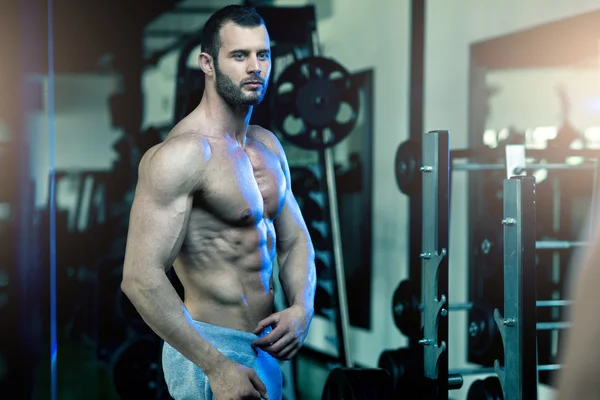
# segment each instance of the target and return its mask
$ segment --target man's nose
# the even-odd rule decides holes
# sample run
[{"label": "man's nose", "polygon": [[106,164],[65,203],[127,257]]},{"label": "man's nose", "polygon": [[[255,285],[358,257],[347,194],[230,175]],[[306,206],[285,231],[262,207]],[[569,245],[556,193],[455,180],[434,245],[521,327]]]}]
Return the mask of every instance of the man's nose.
[{"label": "man's nose", "polygon": [[261,74],[262,70],[260,62],[256,56],[250,58],[248,64],[248,72],[254,74],[259,75]]}]

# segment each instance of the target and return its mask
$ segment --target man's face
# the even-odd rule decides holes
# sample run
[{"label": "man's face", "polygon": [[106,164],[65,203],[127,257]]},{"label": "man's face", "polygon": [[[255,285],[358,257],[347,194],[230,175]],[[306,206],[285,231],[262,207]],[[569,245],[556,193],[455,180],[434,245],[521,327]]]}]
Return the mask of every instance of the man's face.
[{"label": "man's face", "polygon": [[252,106],[260,103],[265,96],[269,80],[271,69],[270,41],[268,33],[264,25],[252,28],[246,28],[238,26],[231,22],[224,25],[221,30],[221,46],[217,62],[215,62],[215,83],[217,93],[228,103],[232,105],[239,105]]}]

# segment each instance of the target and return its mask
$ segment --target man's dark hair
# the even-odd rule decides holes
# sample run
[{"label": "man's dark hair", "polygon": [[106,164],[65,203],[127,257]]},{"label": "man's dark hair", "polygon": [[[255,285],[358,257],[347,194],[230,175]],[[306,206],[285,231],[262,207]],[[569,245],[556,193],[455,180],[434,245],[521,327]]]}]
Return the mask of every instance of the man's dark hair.
[{"label": "man's dark hair", "polygon": [[254,7],[239,5],[230,5],[220,9],[213,14],[211,16],[205,24],[203,30],[201,44],[202,51],[211,55],[216,65],[220,46],[221,48],[220,37],[220,30],[227,22],[232,22],[241,27],[250,28],[256,27],[265,23]]}]

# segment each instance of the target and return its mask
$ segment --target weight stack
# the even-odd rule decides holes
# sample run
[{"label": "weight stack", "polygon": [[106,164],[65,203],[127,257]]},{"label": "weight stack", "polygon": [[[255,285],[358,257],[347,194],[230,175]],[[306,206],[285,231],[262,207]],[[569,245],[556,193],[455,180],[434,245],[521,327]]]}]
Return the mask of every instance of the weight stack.
[{"label": "weight stack", "polygon": [[290,168],[293,192],[301,210],[309,232],[315,251],[315,260],[317,276],[317,286],[315,296],[315,314],[334,322],[336,318],[335,275],[332,250],[329,234],[330,229],[328,221],[325,200],[325,193],[323,192],[319,169],[313,166],[305,165]]}]

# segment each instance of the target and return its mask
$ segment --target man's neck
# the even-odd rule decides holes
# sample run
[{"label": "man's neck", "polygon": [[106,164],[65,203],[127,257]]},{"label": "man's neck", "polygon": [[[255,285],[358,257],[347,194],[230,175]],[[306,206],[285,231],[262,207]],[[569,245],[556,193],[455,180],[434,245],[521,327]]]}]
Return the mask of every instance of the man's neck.
[{"label": "man's neck", "polygon": [[235,139],[241,147],[244,147],[253,106],[233,106],[227,103],[219,96],[215,93],[205,91],[199,106],[199,111],[206,116],[211,125],[209,129],[214,135],[220,135],[227,134]]}]

